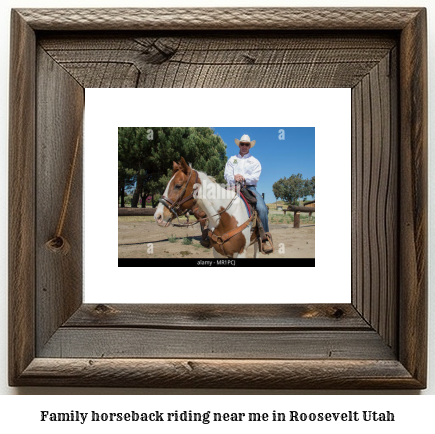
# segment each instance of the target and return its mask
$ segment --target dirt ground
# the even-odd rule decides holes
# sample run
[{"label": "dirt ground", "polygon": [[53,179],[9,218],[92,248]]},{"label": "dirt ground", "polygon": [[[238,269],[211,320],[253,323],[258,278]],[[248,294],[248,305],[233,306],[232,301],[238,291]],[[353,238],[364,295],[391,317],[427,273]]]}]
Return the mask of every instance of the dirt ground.
[{"label": "dirt ground", "polygon": [[[153,221],[143,221],[134,217],[118,217],[118,258],[125,258],[214,258],[212,249],[206,249],[200,245],[201,233],[198,225],[188,228],[169,227],[165,228],[160,227]],[[274,241],[275,251],[267,257],[274,258],[315,258],[315,224],[301,225],[300,229],[294,229],[292,224],[270,224],[270,230]],[[248,258],[253,258],[254,246],[250,246],[248,253]],[[266,255],[260,254],[258,258],[267,258]]]}]

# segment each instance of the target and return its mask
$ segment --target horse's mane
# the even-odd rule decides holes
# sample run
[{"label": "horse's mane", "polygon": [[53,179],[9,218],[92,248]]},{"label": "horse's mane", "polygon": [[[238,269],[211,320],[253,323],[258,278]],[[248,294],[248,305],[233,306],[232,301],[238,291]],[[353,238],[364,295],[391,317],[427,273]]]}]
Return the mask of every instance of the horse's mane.
[{"label": "horse's mane", "polygon": [[[211,181],[214,183],[216,183],[216,179],[215,178],[211,176],[206,174],[205,172],[199,171],[198,172],[203,174],[204,175]],[[190,166],[192,169],[191,163]]]},{"label": "horse's mane", "polygon": [[[209,175],[204,172],[198,170],[198,172],[203,174],[204,175],[211,181],[214,183],[216,183],[216,179],[213,177]],[[192,163],[188,163],[189,167],[194,170],[197,170],[192,167]]]}]

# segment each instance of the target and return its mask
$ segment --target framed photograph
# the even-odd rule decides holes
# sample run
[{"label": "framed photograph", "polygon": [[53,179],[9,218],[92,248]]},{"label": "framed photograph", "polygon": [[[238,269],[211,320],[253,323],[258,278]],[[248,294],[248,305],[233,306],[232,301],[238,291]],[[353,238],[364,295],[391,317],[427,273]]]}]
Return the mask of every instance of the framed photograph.
[{"label": "framed photograph", "polygon": [[[314,267],[315,263],[315,174],[315,127],[127,127],[123,126],[106,133],[113,152],[117,150],[115,136],[119,143],[118,158],[120,163],[116,179],[120,181],[113,191],[119,192],[118,227],[118,266],[125,267],[137,266],[154,267],[182,266],[187,267],[259,266]],[[216,119],[216,110],[229,116],[230,110],[224,108],[228,101],[239,100],[240,89],[229,92],[211,88],[208,92],[200,90],[196,94],[207,100],[210,94],[213,108],[203,112],[206,117]],[[171,101],[171,110],[197,120],[201,111],[196,108],[190,90],[179,93],[171,97],[171,90],[162,93],[161,104],[165,101],[164,93]],[[236,143],[237,137],[252,137],[255,149],[239,149]],[[307,202],[307,208],[295,221],[294,213],[288,210],[289,202],[300,209]],[[242,171],[252,184],[242,185],[231,181]],[[100,158],[98,148],[94,147],[94,162],[86,165],[91,171]],[[148,119],[148,111],[142,107],[138,96],[138,112],[143,119]],[[277,89],[276,96],[284,105],[288,100],[284,96],[285,92]],[[107,253],[113,255],[109,245],[117,245],[107,236]],[[236,103],[232,113],[239,118],[240,108]],[[259,234],[260,230],[267,239],[268,251]],[[112,232],[113,222],[107,220],[107,233]],[[350,119],[345,130],[350,144]],[[97,206],[90,191],[89,204]],[[102,224],[101,219],[95,218],[95,229]],[[102,130],[96,127],[95,141]],[[90,97],[86,97],[88,114]],[[274,192],[283,197],[287,202],[275,196]],[[350,251],[350,229],[347,240]],[[107,201],[112,196],[106,189]],[[170,116],[166,108],[165,120]],[[92,215],[96,217],[100,213],[96,210]],[[255,261],[261,257],[268,261]],[[253,98],[261,105],[261,99]],[[295,108],[301,106],[292,101]],[[184,167],[179,164],[183,157]],[[350,184],[348,196],[350,202]]]},{"label": "framed photograph", "polygon": [[[97,201],[94,188],[84,188],[84,234],[99,234],[99,243],[93,243],[93,236],[84,237],[85,254],[84,267],[84,301],[102,303],[162,303],[166,301],[185,303],[309,303],[350,302],[351,264],[351,89],[263,89],[85,89],[86,103],[84,145],[85,185],[99,185],[101,147],[94,144],[104,143],[105,165],[105,188],[98,192]],[[222,258],[218,251],[203,246],[200,225],[193,214],[189,224],[184,215],[174,217],[167,223],[158,225],[154,217],[158,201],[172,177],[172,166],[183,156],[200,175],[214,175],[216,182],[203,181],[210,191],[210,199],[231,207],[228,211],[245,211],[242,223],[249,218],[245,205],[232,202],[234,194],[228,187],[224,176],[233,173],[239,149],[235,142],[246,133],[256,142],[248,157],[257,158],[262,167],[256,191],[264,195],[268,208],[268,230],[273,236],[274,252],[267,254],[256,252],[254,246],[247,247],[247,258]],[[314,181],[314,172],[318,181],[317,198],[320,212],[317,227],[314,214],[302,213],[299,228],[295,227],[293,212],[282,211],[283,201],[275,198],[274,187],[286,178],[296,180],[292,192],[305,187],[307,179]],[[284,290],[282,285],[269,287],[267,292],[256,288],[247,295],[244,291],[234,291],[233,285],[244,285],[243,273],[229,269],[240,267],[273,267],[274,279],[284,282],[289,279],[292,287],[304,286],[308,271],[312,283],[309,291]],[[207,292],[201,287],[180,293],[176,290],[149,292],[149,286],[159,285],[159,273],[149,272],[155,267],[181,267],[194,267],[195,277],[207,284]],[[114,203],[120,180],[128,186],[123,205],[109,217],[101,218],[101,204]],[[116,288],[123,287],[128,267],[138,267],[133,273],[144,273],[147,279],[121,291]],[[322,289],[323,276],[336,269],[335,283],[327,292]],[[333,212],[328,202],[339,184],[339,213]],[[154,205],[150,203],[144,208],[139,203],[157,183]],[[199,125],[207,125],[210,119],[225,127],[183,127],[193,120]],[[142,167],[142,195],[134,183],[139,177],[135,168]],[[164,116],[164,122],[177,127],[139,127],[145,123],[158,125]],[[238,101],[250,101],[254,108],[241,110]],[[182,199],[192,193],[194,181],[192,177]],[[222,286],[220,276],[223,271],[232,285]],[[219,150],[219,157],[203,158],[206,153],[215,157],[214,148]],[[327,162],[332,152],[335,156],[333,164]],[[203,110],[202,101],[213,101]],[[100,267],[95,264],[94,257],[99,257]],[[130,206],[135,199],[137,208]],[[262,125],[241,127],[236,125]]]},{"label": "framed photograph", "polygon": [[[273,389],[425,389],[427,365],[427,77],[426,10],[422,8],[302,8],[218,9],[18,9],[11,12],[9,211],[9,381],[11,386],[72,386]],[[288,92],[292,89],[338,89],[350,92],[348,164],[338,164],[336,149],[328,147],[321,164],[330,163],[330,172],[350,173],[350,179],[343,175],[334,191],[318,192],[318,225],[332,215],[347,236],[350,227],[350,252],[336,256],[334,272],[322,271],[326,263],[316,254],[315,267],[244,268],[216,269],[177,266],[132,268],[118,267],[116,245],[111,260],[105,259],[105,233],[84,223],[90,210],[103,221],[115,219],[114,201],[101,199],[110,182],[110,144],[101,135],[91,140],[85,137],[96,118],[86,116],[88,99],[96,88],[129,88],[133,92],[149,92],[142,103],[147,112],[158,111],[151,93],[183,91],[234,91],[234,99],[240,89]],[[326,294],[342,276],[349,299],[294,301],[289,292],[305,293],[312,286]],[[142,292],[140,300],[88,297],[94,284],[114,293]],[[100,149],[100,159],[90,165],[98,180],[89,184],[87,149]],[[196,297],[193,288],[216,295],[222,289],[238,296],[225,299]],[[278,124],[238,123],[224,127],[270,127]],[[197,125],[194,120],[159,124],[171,127]],[[99,207],[90,208],[84,198],[90,189]],[[122,279],[104,281],[114,267]],[[316,251],[329,246],[316,235]],[[202,96],[198,100],[198,113],[208,108]],[[335,110],[332,102],[322,109],[327,117]],[[100,270],[92,281],[86,278],[92,267]],[[112,128],[139,126],[115,121]],[[316,155],[322,142],[316,140]],[[214,118],[201,125],[213,125]]]}]

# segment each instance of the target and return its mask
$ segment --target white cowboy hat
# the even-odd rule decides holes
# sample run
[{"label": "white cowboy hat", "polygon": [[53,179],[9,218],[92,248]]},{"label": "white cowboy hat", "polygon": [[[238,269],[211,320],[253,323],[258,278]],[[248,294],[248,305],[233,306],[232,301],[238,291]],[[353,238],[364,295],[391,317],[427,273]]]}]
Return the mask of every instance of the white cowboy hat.
[{"label": "white cowboy hat", "polygon": [[235,138],[235,142],[240,148],[240,142],[246,143],[250,143],[251,147],[250,145],[251,150],[255,145],[256,141],[255,140],[251,141],[249,136],[247,135],[243,135],[240,140],[236,139]]}]

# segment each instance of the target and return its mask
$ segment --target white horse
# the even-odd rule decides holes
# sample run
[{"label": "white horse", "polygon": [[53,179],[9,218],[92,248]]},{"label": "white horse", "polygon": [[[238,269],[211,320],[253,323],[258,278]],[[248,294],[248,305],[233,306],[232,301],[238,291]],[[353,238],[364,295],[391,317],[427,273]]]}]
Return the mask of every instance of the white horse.
[{"label": "white horse", "polygon": [[226,189],[217,184],[214,179],[202,172],[197,171],[188,166],[182,157],[180,164],[174,162],[173,175],[167,186],[154,215],[157,224],[164,227],[168,227],[174,218],[189,212],[202,222],[206,216],[209,222],[209,236],[215,258],[246,258],[248,247],[254,243],[254,258],[258,258],[258,227],[251,231],[254,219],[249,217],[245,204],[235,191]]},{"label": "white horse", "polygon": [[[199,172],[201,182],[194,185],[193,196],[199,208],[205,212],[209,221],[209,236],[212,242],[214,257],[219,258],[229,257],[236,258],[247,258],[247,250],[250,245],[254,244],[254,258],[257,258],[259,250],[257,240],[258,235],[257,230],[252,230],[253,220],[249,217],[247,209],[243,201],[235,191],[226,189],[221,186],[209,178],[206,174]],[[228,236],[232,237],[226,240]],[[240,231],[243,226],[245,227]]]}]

